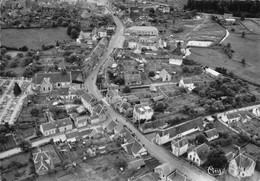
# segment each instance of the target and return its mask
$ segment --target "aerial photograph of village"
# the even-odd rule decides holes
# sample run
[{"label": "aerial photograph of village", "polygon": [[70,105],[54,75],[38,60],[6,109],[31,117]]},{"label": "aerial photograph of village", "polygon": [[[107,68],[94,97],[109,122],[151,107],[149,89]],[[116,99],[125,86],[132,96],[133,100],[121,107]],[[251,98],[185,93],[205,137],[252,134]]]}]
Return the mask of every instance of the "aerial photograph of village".
[{"label": "aerial photograph of village", "polygon": [[260,181],[260,0],[0,0],[1,5],[0,26],[0,181]]}]

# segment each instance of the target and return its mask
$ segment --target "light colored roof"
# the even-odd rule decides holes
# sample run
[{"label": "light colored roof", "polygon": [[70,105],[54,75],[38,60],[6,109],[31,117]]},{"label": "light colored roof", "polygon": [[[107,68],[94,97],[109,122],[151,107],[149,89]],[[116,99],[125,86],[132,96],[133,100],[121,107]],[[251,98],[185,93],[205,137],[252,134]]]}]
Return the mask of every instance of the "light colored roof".
[{"label": "light colored roof", "polygon": [[168,75],[170,75],[170,73],[169,73],[164,69],[160,71],[160,76],[162,77]]},{"label": "light colored roof", "polygon": [[152,26],[131,26],[133,27],[129,28],[129,30],[134,31],[154,31],[158,32],[158,29],[156,27]]},{"label": "light colored roof", "polygon": [[235,158],[234,158],[236,162],[238,167],[244,169],[248,169],[255,161],[247,156],[243,153],[241,153]]},{"label": "light colored roof", "polygon": [[182,65],[183,60],[182,59],[170,58],[169,60],[169,64],[176,65],[180,65],[178,66]]},{"label": "light colored roof", "polygon": [[206,68],[205,70],[206,72],[211,74],[212,75],[217,76],[221,74],[216,71],[210,68]]},{"label": "light colored roof", "polygon": [[56,123],[58,127],[63,127],[68,125],[72,125],[72,121],[71,121],[70,117],[68,117],[66,118],[60,119],[55,122]]},{"label": "light colored roof", "polygon": [[88,121],[89,116],[79,116],[81,117],[77,117],[75,123],[78,124],[83,123]]}]

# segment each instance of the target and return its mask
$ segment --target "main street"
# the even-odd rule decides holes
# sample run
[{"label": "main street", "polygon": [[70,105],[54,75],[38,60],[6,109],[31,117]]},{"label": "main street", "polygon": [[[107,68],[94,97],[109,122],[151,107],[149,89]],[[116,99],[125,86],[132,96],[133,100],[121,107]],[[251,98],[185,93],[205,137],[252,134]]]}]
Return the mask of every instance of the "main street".
[{"label": "main street", "polygon": [[[172,167],[176,168],[180,170],[186,174],[195,181],[215,181],[216,179],[198,169],[197,167],[193,166],[188,163],[183,161],[178,158],[173,156],[173,155],[163,148],[151,142],[136,129],[133,125],[128,122],[126,118],[122,116],[117,112],[110,106],[107,106],[107,113],[111,119],[116,119],[122,124],[127,126],[136,136],[145,147],[151,155],[162,162],[167,162],[171,163]],[[95,84],[97,75],[101,67],[104,68],[112,62],[106,62],[109,56],[112,52],[114,48],[119,47],[121,48],[123,43],[123,37],[124,27],[121,21],[115,16],[113,16],[115,22],[117,26],[117,29],[115,34],[112,38],[107,51],[102,58],[96,68],[85,81],[85,88],[93,95],[99,100],[103,100],[103,96],[97,88]]]}]

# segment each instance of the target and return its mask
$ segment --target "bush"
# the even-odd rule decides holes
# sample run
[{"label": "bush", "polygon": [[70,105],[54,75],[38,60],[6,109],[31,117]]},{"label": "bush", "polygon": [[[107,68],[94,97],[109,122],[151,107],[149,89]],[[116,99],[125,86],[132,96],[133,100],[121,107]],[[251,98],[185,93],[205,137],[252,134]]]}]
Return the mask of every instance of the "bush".
[{"label": "bush", "polygon": [[150,71],[148,75],[150,76],[148,77],[154,77],[155,76],[155,72],[154,71]]},{"label": "bush", "polygon": [[160,112],[164,112],[165,106],[165,104],[161,101],[157,103],[155,107],[155,111]]},{"label": "bush", "polygon": [[123,88],[123,92],[126,93],[130,93],[131,91],[130,87],[126,86]]}]

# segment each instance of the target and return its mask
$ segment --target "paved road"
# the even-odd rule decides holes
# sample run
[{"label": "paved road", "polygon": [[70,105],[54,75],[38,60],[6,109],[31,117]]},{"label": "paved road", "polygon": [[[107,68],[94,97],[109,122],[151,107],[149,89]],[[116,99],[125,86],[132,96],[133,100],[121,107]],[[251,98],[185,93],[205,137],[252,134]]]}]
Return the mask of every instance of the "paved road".
[{"label": "paved road", "polygon": [[[216,179],[201,171],[200,171],[196,168],[189,165],[189,164],[182,161],[175,157],[170,153],[161,147],[151,142],[144,136],[131,124],[127,122],[126,118],[122,116],[114,110],[111,106],[107,106],[107,112],[110,118],[115,119],[116,119],[120,122],[125,125],[133,132],[148,151],[149,153],[162,162],[169,162],[175,167],[184,172],[191,178],[194,180],[199,181],[212,181],[216,180]],[[102,66],[104,67],[108,65],[110,63],[106,62],[106,61],[113,49],[113,48],[117,47],[121,47],[123,42],[122,43],[124,27],[122,23],[117,17],[113,17],[117,26],[116,34],[114,36],[111,40],[111,43],[110,43],[107,51],[103,57],[99,64],[96,68],[85,81],[85,86],[91,94],[93,94],[98,100],[102,100],[103,98],[102,94],[100,92],[97,88],[95,84],[97,74],[99,70]]]}]

